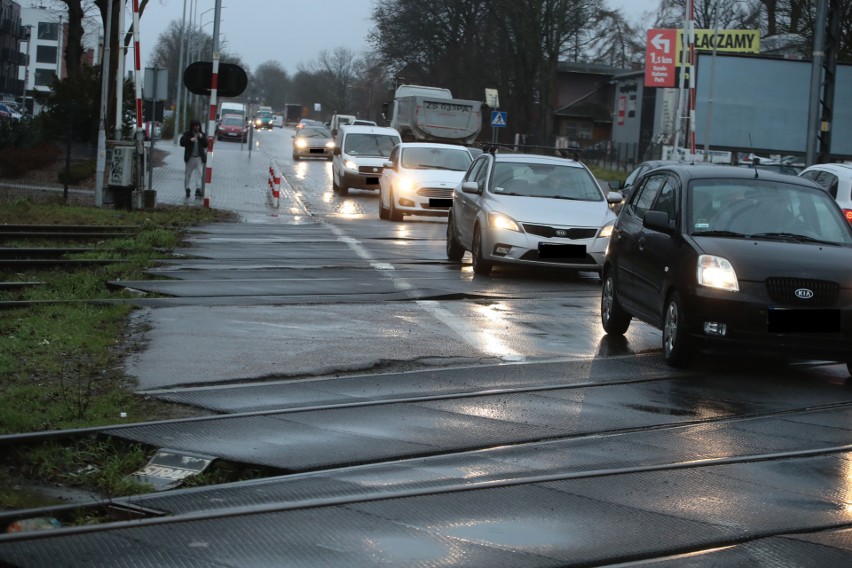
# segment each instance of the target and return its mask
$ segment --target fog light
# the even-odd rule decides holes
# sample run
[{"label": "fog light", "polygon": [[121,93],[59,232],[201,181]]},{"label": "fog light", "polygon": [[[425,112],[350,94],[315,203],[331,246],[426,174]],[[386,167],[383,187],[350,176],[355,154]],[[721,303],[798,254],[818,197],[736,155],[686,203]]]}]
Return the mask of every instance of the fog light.
[{"label": "fog light", "polygon": [[408,199],[403,198],[399,199],[400,206],[413,207],[416,205],[415,204],[412,200]]},{"label": "fog light", "polygon": [[715,336],[726,336],[727,328],[726,324],[717,322],[705,322],[703,328],[705,334]]},{"label": "fog light", "polygon": [[501,256],[506,256],[509,252],[511,250],[511,246],[502,244],[498,244],[494,246],[493,254]]}]

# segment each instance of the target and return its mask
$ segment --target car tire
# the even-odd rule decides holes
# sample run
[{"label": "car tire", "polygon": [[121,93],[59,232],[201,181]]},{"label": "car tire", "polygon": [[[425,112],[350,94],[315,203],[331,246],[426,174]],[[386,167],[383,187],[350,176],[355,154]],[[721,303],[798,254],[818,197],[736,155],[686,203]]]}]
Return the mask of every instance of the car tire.
[{"label": "car tire", "polygon": [[338,194],[339,194],[339,186],[337,182],[337,179],[333,170],[332,171],[332,189],[333,193]]},{"label": "car tire", "polygon": [[678,292],[672,292],[667,301],[664,315],[662,343],[665,362],[672,367],[688,367],[694,354],[695,347],[693,338],[688,334],[686,322],[686,315]]},{"label": "car tire", "polygon": [[487,276],[490,274],[493,267],[493,263],[485,260],[482,251],[482,239],[480,227],[477,225],[474,229],[473,242],[471,251],[473,260],[473,269],[474,273],[483,276]]},{"label": "car tire", "polygon": [[611,273],[607,273],[604,277],[603,281],[601,299],[601,320],[604,330],[607,334],[618,335],[623,335],[629,327],[632,317],[621,306],[618,300],[614,279]]},{"label": "car tire", "polygon": [[404,214],[396,208],[395,203],[393,191],[390,191],[389,196],[389,219],[394,222],[402,222],[404,219]]},{"label": "car tire", "polygon": [[389,213],[388,209],[384,207],[382,200],[382,195],[380,190],[379,197],[379,205],[378,209],[379,209],[378,213],[381,220],[389,220]]},{"label": "car tire", "polygon": [[292,156],[292,158],[294,161],[298,161],[300,160],[300,156],[299,155],[294,153]]},{"label": "car tire", "polygon": [[341,181],[338,184],[338,194],[341,196],[347,196],[349,192],[349,188],[345,184],[345,182]]},{"label": "car tire", "polygon": [[446,238],[446,255],[448,259],[453,262],[460,262],[464,256],[465,250],[456,238],[453,226],[452,219],[450,218],[447,223]]}]

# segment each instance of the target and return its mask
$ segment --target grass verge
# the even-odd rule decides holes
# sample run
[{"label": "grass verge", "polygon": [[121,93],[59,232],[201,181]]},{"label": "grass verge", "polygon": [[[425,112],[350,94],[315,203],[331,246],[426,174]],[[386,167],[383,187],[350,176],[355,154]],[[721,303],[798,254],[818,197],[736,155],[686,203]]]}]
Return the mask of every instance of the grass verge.
[{"label": "grass verge", "polygon": [[[72,258],[120,260],[106,264],[75,265],[69,268],[33,268],[15,272],[5,271],[0,281],[35,282],[39,285],[0,289],[0,301],[8,302],[0,312],[0,434],[81,428],[130,421],[141,421],[185,415],[187,409],[134,395],[124,373],[124,358],[134,347],[128,337],[127,321],[133,307],[128,303],[98,303],[91,300],[132,299],[131,291],[108,289],[107,281],[147,279],[146,269],[169,257],[189,226],[232,219],[230,213],[207,208],[189,207],[159,207],[153,210],[123,211],[19,200],[0,206],[0,224],[132,226],[133,237],[107,238],[88,243],[15,239],[14,247],[84,247],[91,250],[66,256]],[[109,496],[146,491],[122,480],[147,460],[142,448],[87,438],[59,445],[53,442],[5,452],[0,464],[0,510],[39,506],[37,497],[22,499],[21,480],[85,488]],[[19,308],[11,302],[25,302]]]}]

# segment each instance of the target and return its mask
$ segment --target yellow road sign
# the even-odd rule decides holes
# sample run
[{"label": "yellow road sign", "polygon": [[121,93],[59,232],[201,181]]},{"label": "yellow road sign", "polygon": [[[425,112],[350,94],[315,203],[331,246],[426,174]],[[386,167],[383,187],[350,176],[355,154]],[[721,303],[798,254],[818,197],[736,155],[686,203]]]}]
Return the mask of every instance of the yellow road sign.
[{"label": "yellow road sign", "polygon": [[[695,51],[712,52],[715,47],[717,53],[747,53],[760,54],[760,33],[756,30],[718,30],[696,29],[695,34]],[[677,29],[677,54],[676,58],[677,66],[681,66],[683,43],[683,29]]]}]

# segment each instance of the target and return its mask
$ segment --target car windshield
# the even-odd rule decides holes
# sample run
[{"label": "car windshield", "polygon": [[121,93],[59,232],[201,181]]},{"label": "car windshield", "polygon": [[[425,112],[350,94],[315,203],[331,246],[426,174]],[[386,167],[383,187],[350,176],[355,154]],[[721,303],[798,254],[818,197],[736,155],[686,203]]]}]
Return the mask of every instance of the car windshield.
[{"label": "car windshield", "polygon": [[354,133],[347,136],[345,142],[344,153],[355,156],[369,156],[388,157],[395,145],[399,143],[399,138],[391,135],[363,133]]},{"label": "car windshield", "polygon": [[407,169],[436,169],[456,171],[466,171],[472,160],[469,152],[466,150],[446,148],[423,147],[421,148],[408,148],[403,151],[401,159],[401,166]]},{"label": "car windshield", "polygon": [[223,118],[223,124],[229,126],[242,126],[243,122],[241,117],[234,116],[232,117],[231,116]]},{"label": "car windshield", "polygon": [[596,180],[585,168],[559,164],[547,164],[512,162],[500,162],[495,165],[491,186],[492,192],[496,194],[589,201],[603,201],[604,197]]},{"label": "car windshield", "polygon": [[689,185],[688,225],[692,235],[719,236],[735,238],[757,238],[810,241],[833,244],[852,245],[852,230],[834,202],[825,192],[791,184],[761,179],[720,179],[716,180],[696,180]]},{"label": "car windshield", "polygon": [[309,127],[305,127],[300,131],[299,136],[305,138],[330,138],[331,136],[329,130],[323,128]]}]

